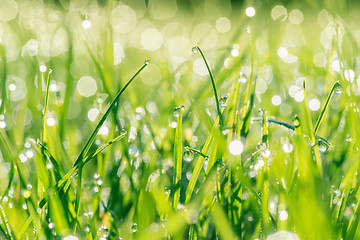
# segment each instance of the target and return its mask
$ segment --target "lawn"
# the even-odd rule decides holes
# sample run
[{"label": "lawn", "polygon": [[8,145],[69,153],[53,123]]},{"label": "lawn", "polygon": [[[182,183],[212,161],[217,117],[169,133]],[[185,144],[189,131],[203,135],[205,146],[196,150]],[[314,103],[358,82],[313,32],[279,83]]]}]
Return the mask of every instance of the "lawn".
[{"label": "lawn", "polygon": [[287,240],[326,239],[343,240],[360,239],[359,129],[360,61],[360,4],[355,0],[300,1],[170,0],[0,0],[0,239],[216,239]]}]

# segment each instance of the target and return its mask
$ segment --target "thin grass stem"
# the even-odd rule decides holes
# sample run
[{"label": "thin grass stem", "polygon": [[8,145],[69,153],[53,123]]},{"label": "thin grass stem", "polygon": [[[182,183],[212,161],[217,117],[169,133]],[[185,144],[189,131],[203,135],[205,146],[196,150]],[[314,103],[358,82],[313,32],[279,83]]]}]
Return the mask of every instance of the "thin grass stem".
[{"label": "thin grass stem", "polygon": [[340,86],[341,86],[339,82],[340,81],[338,81],[334,83],[327,97],[324,105],[318,118],[314,128],[314,135],[318,134],[317,133],[322,120],[323,120],[325,113],[329,105],[331,99],[334,94],[336,89]]},{"label": "thin grass stem", "polygon": [[217,92],[214,79],[212,73],[210,69],[210,67],[202,51],[199,46],[195,46],[193,49],[193,52],[197,50],[198,50],[205,64],[209,74],[213,89],[216,103],[218,116],[219,118],[219,123],[220,127],[222,126],[221,115],[222,115],[220,110],[220,106]]}]

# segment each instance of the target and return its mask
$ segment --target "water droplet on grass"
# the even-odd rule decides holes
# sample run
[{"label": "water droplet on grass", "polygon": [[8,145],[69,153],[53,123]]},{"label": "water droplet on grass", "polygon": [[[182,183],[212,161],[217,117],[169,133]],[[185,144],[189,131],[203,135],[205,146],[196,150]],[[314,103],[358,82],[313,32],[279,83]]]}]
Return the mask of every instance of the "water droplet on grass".
[{"label": "water droplet on grass", "polygon": [[138,228],[137,223],[134,223],[131,228],[132,232],[137,232],[138,230]]},{"label": "water droplet on grass", "polygon": [[53,229],[55,227],[55,223],[52,223],[52,222],[48,224],[49,229]]},{"label": "water droplet on grass", "polygon": [[183,112],[185,110],[185,106],[183,105],[180,107]]},{"label": "water droplet on grass", "polygon": [[177,107],[176,106],[173,110],[173,116],[175,117],[179,117],[180,115],[181,108]]},{"label": "water droplet on grass", "polygon": [[269,157],[271,153],[269,149],[267,148],[264,150],[263,150],[261,154],[263,155],[261,156],[268,158]]},{"label": "water droplet on grass", "polygon": [[324,141],[320,139],[318,139],[317,142],[318,146],[318,150],[321,152],[327,152],[329,150],[330,146],[329,144],[328,144]]},{"label": "water droplet on grass", "polygon": [[192,49],[193,54],[194,53],[197,53],[198,51],[198,47],[196,46],[195,45]]},{"label": "water droplet on grass", "polygon": [[293,145],[289,143],[287,143],[283,144],[283,148],[282,146],[284,152],[288,153],[292,152],[293,148]]},{"label": "water droplet on grass", "polygon": [[265,143],[258,143],[256,147],[258,149],[256,150],[262,151],[266,150],[267,147]]},{"label": "water droplet on grass", "polygon": [[150,63],[150,62],[147,58],[144,62],[145,65],[149,65]]},{"label": "water droplet on grass", "polygon": [[296,115],[292,118],[293,124],[295,127],[296,128],[300,126],[300,122],[298,116]]},{"label": "water droplet on grass", "polygon": [[135,146],[133,145],[129,147],[128,152],[131,157],[138,157],[139,155],[139,149]]},{"label": "water droplet on grass", "polygon": [[190,150],[186,149],[183,154],[183,159],[187,162],[191,162],[194,158],[194,153]]},{"label": "water droplet on grass", "polygon": [[227,103],[228,97],[221,97],[219,100],[219,106],[222,107],[226,107],[227,105]]},{"label": "water droplet on grass", "polygon": [[240,72],[239,77],[239,82],[244,83],[246,83],[248,79],[247,78],[246,74],[242,72]]},{"label": "water droplet on grass", "polygon": [[123,129],[121,129],[120,134],[120,135],[124,135],[127,134],[127,130]]},{"label": "water droplet on grass", "polygon": [[342,94],[343,90],[343,89],[342,85],[338,82],[337,82],[334,87],[334,93],[338,95]]},{"label": "water droplet on grass", "polygon": [[263,116],[265,111],[263,109],[259,109],[258,112],[258,116]]}]

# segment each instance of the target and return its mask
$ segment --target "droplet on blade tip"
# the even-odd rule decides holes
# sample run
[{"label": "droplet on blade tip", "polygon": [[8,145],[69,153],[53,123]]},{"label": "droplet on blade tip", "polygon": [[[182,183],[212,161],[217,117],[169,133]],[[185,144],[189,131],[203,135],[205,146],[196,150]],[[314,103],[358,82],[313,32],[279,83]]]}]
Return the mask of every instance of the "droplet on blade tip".
[{"label": "droplet on blade tip", "polygon": [[221,97],[219,100],[219,106],[222,107],[226,107],[227,105],[227,103],[228,97]]},{"label": "droplet on blade tip", "polygon": [[191,162],[194,158],[194,154],[191,150],[187,149],[186,149],[183,154],[183,159],[187,162]]},{"label": "droplet on blade tip", "polygon": [[177,107],[176,106],[173,110],[173,116],[175,117],[179,117],[180,116],[181,108]]},{"label": "droplet on blade tip", "polygon": [[334,89],[334,93],[338,95],[342,94],[343,90],[342,85],[338,82],[336,83],[335,84]]}]

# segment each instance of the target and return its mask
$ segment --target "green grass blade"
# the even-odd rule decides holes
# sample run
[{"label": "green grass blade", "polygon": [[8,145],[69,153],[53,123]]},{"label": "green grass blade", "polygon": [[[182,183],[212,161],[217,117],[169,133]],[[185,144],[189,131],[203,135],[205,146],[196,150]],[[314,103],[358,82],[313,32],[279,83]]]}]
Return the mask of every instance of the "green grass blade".
[{"label": "green grass blade", "polygon": [[1,152],[5,161],[10,161],[11,165],[11,168],[9,174],[9,180],[8,185],[3,195],[3,198],[8,193],[11,187],[12,182],[14,178],[15,170],[14,166],[15,162],[16,153],[12,143],[11,143],[9,138],[6,132],[3,128],[0,128],[0,146]]},{"label": "green grass blade", "polygon": [[6,235],[6,236],[9,240],[13,240],[14,238],[12,234],[12,231],[9,224],[8,219],[1,204],[0,205],[0,217],[2,221],[3,226],[4,225],[3,229]]},{"label": "green grass blade", "polygon": [[195,152],[205,158],[205,159],[209,157],[201,152],[201,151],[194,148],[188,147],[188,146],[184,148],[187,150],[191,150],[189,151]]},{"label": "green grass blade", "polygon": [[251,31],[249,32],[250,40],[251,64],[251,69],[250,78],[249,78],[245,97],[242,111],[241,116],[242,125],[241,128],[241,137],[246,138],[247,135],[250,127],[250,119],[251,114],[254,104],[256,81],[254,78],[254,50],[252,37],[252,33]]},{"label": "green grass blade", "polygon": [[49,194],[49,213],[51,218],[55,223],[56,221],[55,227],[55,231],[59,234],[68,234],[69,230],[69,223],[67,220],[66,214],[64,210],[63,206],[60,200],[59,196],[56,191],[50,191]]},{"label": "green grass blade", "polygon": [[213,89],[216,103],[217,107],[217,111],[219,119],[220,119],[219,122],[220,127],[222,126],[221,115],[220,107],[219,102],[218,96],[215,84],[215,82],[212,75],[210,68],[206,59],[202,51],[199,46],[195,46],[194,48],[193,46],[193,52],[199,51],[200,54],[205,64],[209,74]]},{"label": "green grass blade", "polygon": [[[70,185],[70,179],[80,167],[82,167],[88,162],[95,157],[100,153],[106,148],[124,137],[127,133],[126,131],[122,133],[122,134],[115,138],[111,140],[90,154],[81,162],[80,162],[72,168],[59,180],[55,186],[56,190],[57,189],[63,188],[65,193],[66,192]],[[44,198],[40,201],[39,206],[42,207],[46,204],[46,199]]]},{"label": "green grass blade", "polygon": [[25,223],[24,224],[21,230],[20,229],[19,239],[23,239],[24,234],[25,234],[28,229],[30,224],[32,221],[32,216],[29,216]]},{"label": "green grass blade", "polygon": [[46,126],[46,120],[48,112],[49,98],[49,93],[50,79],[52,72],[52,70],[50,69],[48,74],[47,81],[46,89],[45,104],[43,120],[43,124],[42,141],[44,143],[46,143],[46,131],[47,127]]},{"label": "green grass blade", "polygon": [[80,166],[78,169],[77,185],[76,190],[75,206],[75,210],[76,214],[75,219],[74,233],[76,233],[76,231],[78,223],[77,223],[79,218],[80,208],[81,193],[82,183],[82,174],[83,166]]},{"label": "green grass blade", "polygon": [[233,128],[231,130],[231,134],[229,134],[229,140],[236,132],[237,125],[238,121],[237,119],[238,113],[238,105],[240,94],[239,95],[240,91],[241,85],[239,80],[237,78],[233,86],[233,94],[232,92],[230,103],[228,107],[229,109],[228,117],[229,116],[228,120],[227,125],[229,125]]},{"label": "green grass blade", "polygon": [[106,93],[111,94],[111,90],[110,92],[107,81],[105,75],[105,73],[100,63],[97,59],[95,55],[92,52],[90,48],[87,43],[88,42],[84,42],[84,44],[86,47],[90,56],[94,63],[99,74],[100,74],[100,78],[102,81],[105,92],[108,92]]},{"label": "green grass blade", "polygon": [[82,150],[80,154],[75,162],[73,166],[75,166],[79,164],[85,157],[94,141],[96,136],[102,125],[105,121],[107,117],[110,113],[113,107],[115,106],[119,99],[122,94],[133,81],[149,63],[147,59],[142,67],[136,72],[133,76],[124,86],[116,96],[112,102],[94,130],[91,135],[88,141]]},{"label": "green grass blade", "polygon": [[[278,125],[286,128],[293,131],[296,131],[296,128],[294,124],[292,124],[284,122],[274,119],[268,119],[268,122],[274,123]],[[331,148],[332,146],[332,144],[325,139],[317,135],[315,135],[315,138],[323,143],[328,147],[326,148]],[[251,121],[260,121],[263,119],[261,118],[251,118]]]},{"label": "green grass blade", "polygon": [[204,156],[206,156],[210,148],[211,143],[214,137],[215,131],[219,131],[216,129],[219,124],[219,117],[218,117],[214,124],[210,134],[205,142],[205,143],[201,151],[201,153],[196,163],[191,176],[188,186],[186,190],[185,199],[185,203],[187,203],[190,199],[194,189],[197,181],[205,160]]},{"label": "green grass blade", "polygon": [[55,176],[57,177],[57,181],[61,179],[61,178],[64,173],[63,169],[61,168],[59,164],[47,148],[39,141],[37,141],[37,144],[45,155],[50,159],[50,161],[52,164],[55,171]]},{"label": "green grass blade", "polygon": [[[261,172],[262,176],[262,181],[261,200],[262,222],[262,226],[263,232],[262,232],[265,236],[269,233],[270,229],[270,215],[268,207],[269,205],[269,183],[268,179],[269,165],[269,161],[268,156],[263,154],[262,158],[264,162],[264,165]],[[268,151],[269,144],[268,139],[268,122],[267,115],[265,111],[261,110],[263,115],[262,118],[262,142],[266,147],[267,148],[263,151]]]},{"label": "green grass blade", "polygon": [[11,161],[15,156],[16,155],[15,150],[13,147],[13,145],[10,140],[6,132],[3,128],[0,128],[0,148],[5,161],[6,160]]},{"label": "green grass blade", "polygon": [[[268,118],[268,122],[274,123],[278,125],[282,126],[289,129],[290,130],[291,130],[295,131],[295,127],[294,124],[292,124],[284,122],[274,119],[272,119]],[[262,118],[251,118],[251,121],[262,121]]]},{"label": "green grass blade", "polygon": [[2,72],[1,81],[1,99],[2,101],[0,107],[0,115],[3,114],[5,107],[7,95],[6,97],[6,83],[7,71],[6,62],[7,64],[5,48],[0,42],[0,54],[2,65],[2,69],[1,67]]},{"label": "green grass blade", "polygon": [[330,101],[332,97],[335,92],[335,90],[340,86],[341,88],[341,86],[338,80],[337,82],[334,83],[327,97],[324,105],[318,118],[314,128],[314,135],[318,134],[317,133],[322,120],[324,117],[326,111],[329,105]]},{"label": "green grass blade", "polygon": [[313,149],[313,153],[315,158],[315,160],[320,176],[322,175],[323,170],[322,163],[320,158],[320,154],[318,148],[318,147],[316,144],[315,132],[313,126],[313,122],[312,122],[310,110],[308,104],[306,89],[306,81],[304,78],[303,83],[304,102],[305,108],[305,115],[307,122],[308,127],[311,141],[311,145]]},{"label": "green grass blade", "polygon": [[180,114],[177,118],[177,124],[175,136],[174,147],[174,180],[173,178],[174,193],[173,208],[177,208],[179,202],[180,196],[180,183],[182,171],[182,156],[183,152],[182,147],[182,110],[180,110]]},{"label": "green grass blade", "polygon": [[67,73],[66,88],[65,93],[64,100],[61,112],[60,131],[60,137],[63,141],[64,139],[65,129],[69,111],[69,107],[70,97],[72,93],[73,89],[73,83],[74,85],[73,77],[71,71],[71,65],[73,61],[74,56],[73,51],[73,47],[72,40],[70,32],[68,32],[69,36],[68,38],[69,40],[69,46],[67,64]]},{"label": "green grass blade", "polygon": [[212,221],[214,222],[217,232],[219,232],[221,239],[228,240],[233,240],[238,239],[235,234],[229,221],[228,222],[228,218],[221,207],[215,202],[211,209],[211,213]]},{"label": "green grass blade", "polygon": [[213,134],[211,133],[209,137],[207,139],[202,149],[202,153],[199,157],[196,163],[189,182],[188,186],[186,190],[185,199],[185,203],[187,203],[190,199],[192,194],[195,187],[195,185],[198,179],[198,177],[203,166],[205,159],[202,155],[206,155],[209,150],[210,146],[211,143],[213,138]]},{"label": "green grass blade", "polygon": [[100,153],[106,148],[125,137],[125,135],[128,133],[125,131],[120,134],[120,135],[113,139],[108,142],[90,154],[84,159],[82,163],[80,163],[77,165],[76,166],[82,165],[82,166],[84,165],[93,158],[95,157]]}]

